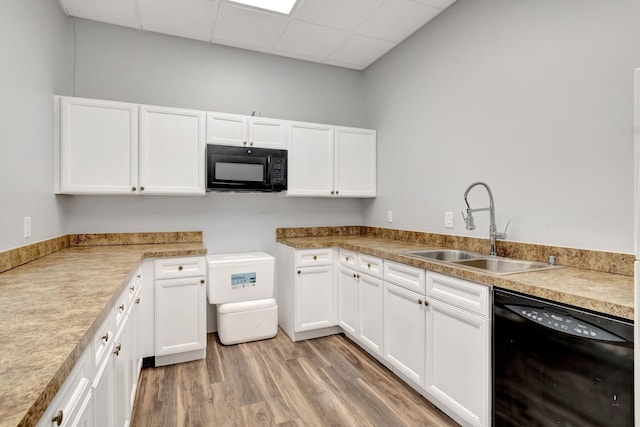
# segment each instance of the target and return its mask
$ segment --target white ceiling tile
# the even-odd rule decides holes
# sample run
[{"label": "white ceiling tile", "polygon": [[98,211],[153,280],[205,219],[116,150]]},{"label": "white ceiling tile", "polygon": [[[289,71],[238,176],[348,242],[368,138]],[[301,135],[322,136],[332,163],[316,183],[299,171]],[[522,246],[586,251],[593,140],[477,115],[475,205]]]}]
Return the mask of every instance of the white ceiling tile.
[{"label": "white ceiling tile", "polygon": [[335,51],[329,56],[328,61],[340,63],[350,64],[364,68],[373,62],[395,46],[395,43],[354,34],[348,37],[346,41]]},{"label": "white ceiling tile", "polygon": [[442,11],[436,8],[419,4],[409,0],[386,0],[369,18],[357,31],[358,34],[365,35],[390,41],[399,42],[403,40]]},{"label": "white ceiling tile", "polygon": [[302,0],[293,18],[308,22],[347,31],[353,31],[359,27],[366,19],[370,14],[382,4],[384,0]]},{"label": "white ceiling tile", "polygon": [[289,18],[286,15],[264,12],[251,8],[241,6],[237,6],[223,2],[220,5],[213,33],[213,41],[222,41],[227,40],[247,46],[255,46],[261,50],[271,48],[278,40],[289,22]]},{"label": "white ceiling tile", "polygon": [[60,0],[60,3],[69,15],[82,18],[124,26],[140,28],[136,8],[135,0],[112,0],[108,1],[100,0]]},{"label": "white ceiling tile", "polygon": [[295,54],[302,54],[317,58],[325,58],[335,50],[345,39],[349,34],[342,31],[313,24],[294,20],[289,25],[274,49],[274,53],[289,52]]},{"label": "white ceiling tile", "polygon": [[141,24],[144,30],[159,32],[174,35],[206,41],[211,40],[211,31],[217,12],[219,1],[205,0],[138,0]]},{"label": "white ceiling tile", "polygon": [[440,9],[444,9],[448,7],[456,1],[457,0],[412,0],[412,1],[423,4],[428,6],[432,6]]}]

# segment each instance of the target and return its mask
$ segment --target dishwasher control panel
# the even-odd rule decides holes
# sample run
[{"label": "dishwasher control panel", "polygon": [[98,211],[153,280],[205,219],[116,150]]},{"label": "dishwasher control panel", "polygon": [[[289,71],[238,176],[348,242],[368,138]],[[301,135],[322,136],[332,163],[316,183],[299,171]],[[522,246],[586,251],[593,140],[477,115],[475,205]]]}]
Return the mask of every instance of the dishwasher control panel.
[{"label": "dishwasher control panel", "polygon": [[506,307],[513,312],[522,317],[537,323],[548,328],[572,335],[597,340],[616,342],[624,342],[621,338],[602,329],[567,315],[562,315],[549,310],[525,306],[508,304]]}]

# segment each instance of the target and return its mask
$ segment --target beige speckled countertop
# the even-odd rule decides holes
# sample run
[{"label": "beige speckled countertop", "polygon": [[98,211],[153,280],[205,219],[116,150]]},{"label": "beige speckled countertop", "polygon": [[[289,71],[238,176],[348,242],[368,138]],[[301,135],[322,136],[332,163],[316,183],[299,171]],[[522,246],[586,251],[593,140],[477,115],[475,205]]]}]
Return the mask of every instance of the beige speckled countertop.
[{"label": "beige speckled countertop", "polygon": [[314,248],[337,247],[359,252],[411,265],[475,282],[515,291],[627,319],[634,319],[634,285],[632,276],[572,267],[499,276],[484,272],[416,258],[406,255],[407,252],[435,248],[428,245],[370,236],[348,235],[342,236],[278,237],[277,242],[299,249]]},{"label": "beige speckled countertop", "polygon": [[83,351],[90,343],[93,335],[107,314],[111,304],[124,287],[143,258],[203,255],[207,250],[201,242],[185,243],[117,245],[111,246],[71,246],[4,272],[0,274],[0,390],[0,426],[34,425],[40,417]]}]

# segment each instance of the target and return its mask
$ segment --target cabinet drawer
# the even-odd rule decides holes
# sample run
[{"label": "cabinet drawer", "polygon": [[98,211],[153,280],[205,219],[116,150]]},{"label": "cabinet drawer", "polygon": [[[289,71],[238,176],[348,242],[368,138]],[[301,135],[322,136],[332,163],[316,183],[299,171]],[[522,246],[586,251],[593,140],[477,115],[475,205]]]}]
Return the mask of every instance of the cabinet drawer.
[{"label": "cabinet drawer", "polygon": [[485,285],[479,284],[456,278],[436,273],[429,273],[427,276],[427,296],[450,304],[465,310],[485,317],[489,317],[489,301],[490,287]]},{"label": "cabinet drawer", "polygon": [[339,261],[341,265],[355,269],[357,268],[357,258],[358,254],[355,252],[343,249],[340,249],[339,254]]},{"label": "cabinet drawer", "polygon": [[109,355],[109,350],[113,342],[115,335],[115,320],[114,316],[108,315],[93,337],[93,366],[96,367],[100,365]]},{"label": "cabinet drawer", "polygon": [[183,258],[173,258],[159,259],[155,261],[155,279],[177,278],[199,276],[206,275],[206,263],[204,257],[187,257]]},{"label": "cabinet drawer", "polygon": [[313,249],[295,250],[295,261],[296,267],[303,267],[314,266],[329,265],[333,263],[333,248],[323,248],[319,249]]},{"label": "cabinet drawer", "polygon": [[382,278],[383,276],[383,260],[377,257],[365,254],[359,253],[358,256],[358,265],[357,269],[361,272],[368,274],[375,277]]},{"label": "cabinet drawer", "polygon": [[44,427],[57,426],[56,422],[51,420],[55,417],[59,417],[61,420],[60,426],[66,426],[73,425],[77,420],[90,387],[90,381],[91,363],[90,352],[87,348],[82,355],[63,384],[60,388],[45,412],[39,421],[36,427]]},{"label": "cabinet drawer", "polygon": [[423,295],[425,294],[425,271],[426,270],[393,261],[385,260],[384,263],[384,279],[385,281],[399,285],[405,288],[419,293]]}]

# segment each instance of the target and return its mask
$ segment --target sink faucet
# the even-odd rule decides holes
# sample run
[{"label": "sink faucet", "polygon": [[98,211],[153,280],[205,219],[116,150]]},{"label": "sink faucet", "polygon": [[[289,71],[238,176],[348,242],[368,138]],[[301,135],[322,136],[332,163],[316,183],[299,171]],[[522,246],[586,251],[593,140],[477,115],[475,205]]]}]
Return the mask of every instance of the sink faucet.
[{"label": "sink faucet", "polygon": [[[462,214],[465,221],[467,230],[474,230],[475,228],[474,219],[472,214],[475,212],[485,211],[489,211],[490,215],[490,256],[496,256],[496,239],[506,239],[507,236],[506,232],[510,221],[506,225],[504,232],[498,232],[495,221],[495,209],[492,191],[486,183],[482,182],[475,182],[468,186],[464,193],[464,199],[467,206],[467,215]],[[469,191],[476,186],[484,186],[488,193],[490,202],[488,207],[472,209],[469,205],[467,198]]]}]

